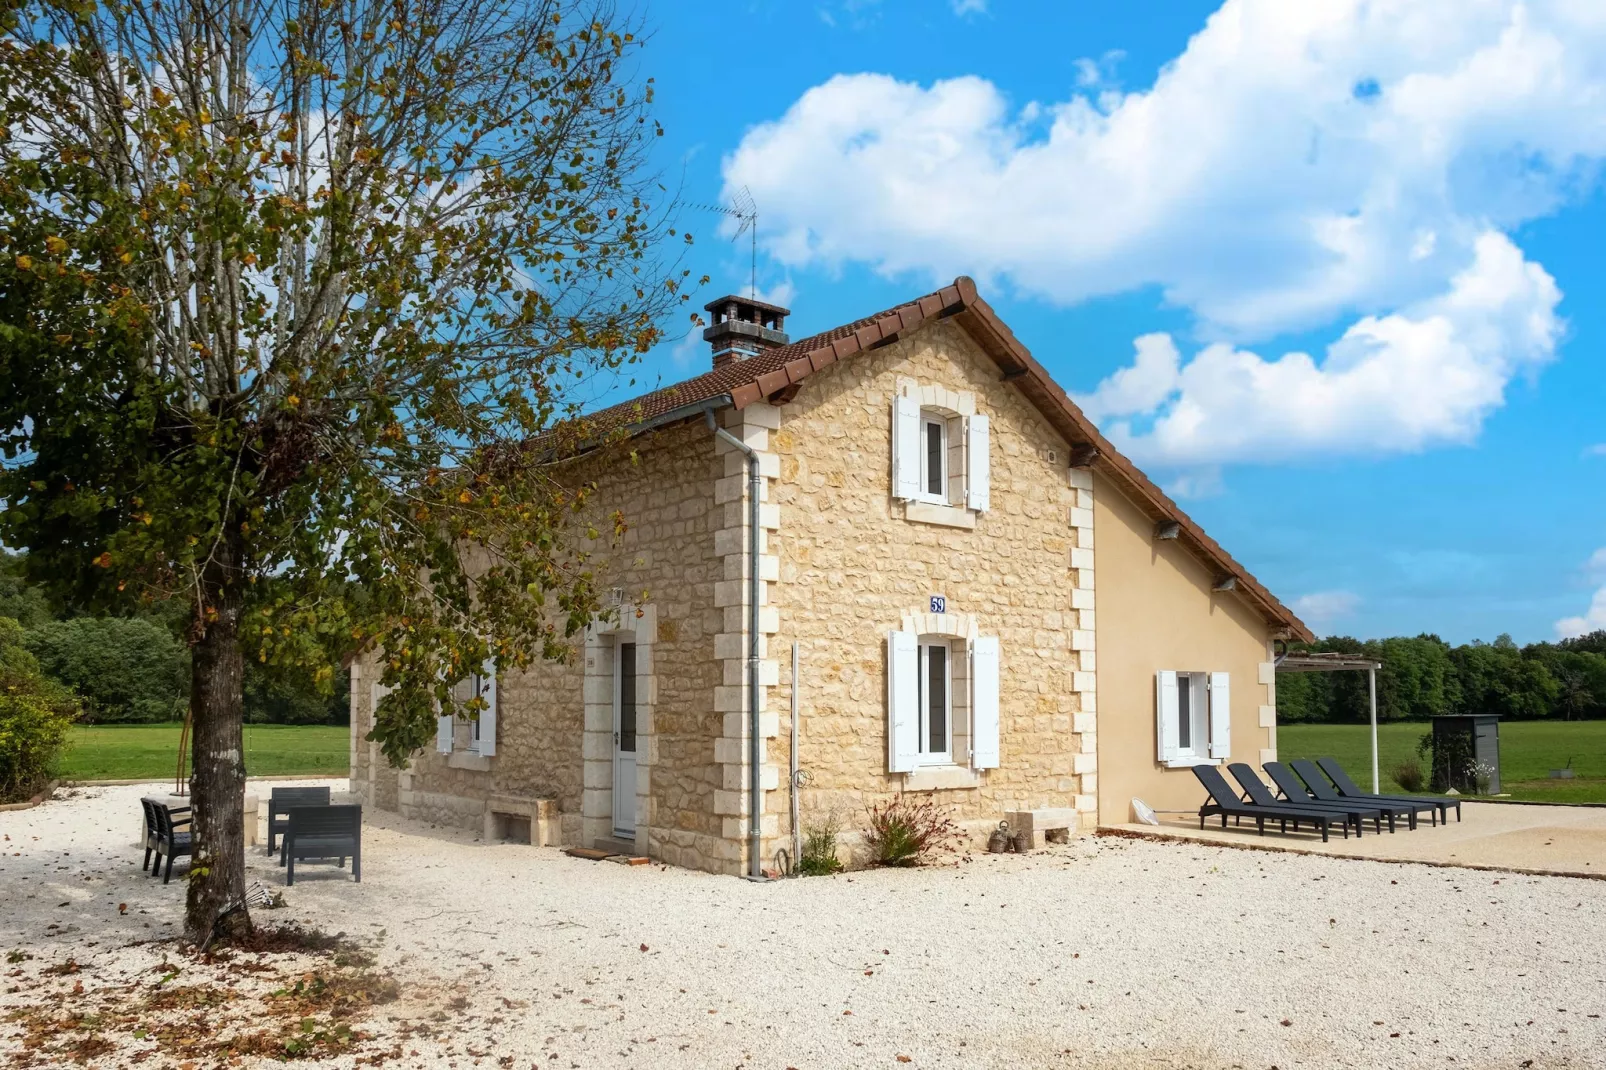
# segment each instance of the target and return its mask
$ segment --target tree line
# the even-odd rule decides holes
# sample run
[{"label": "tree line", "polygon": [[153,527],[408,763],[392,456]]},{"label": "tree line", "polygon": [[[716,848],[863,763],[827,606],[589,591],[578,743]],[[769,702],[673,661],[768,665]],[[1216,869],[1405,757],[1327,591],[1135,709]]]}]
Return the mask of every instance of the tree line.
[{"label": "tree line", "polygon": [[[40,674],[78,697],[81,724],[124,724],[182,721],[188,702],[191,668],[189,648],[178,638],[184,612],[170,603],[158,604],[135,616],[97,616],[52,598],[44,587],[26,582],[22,557],[0,552],[0,617],[17,621],[17,645],[31,654]],[[246,723],[281,724],[343,724],[349,722],[348,673],[341,669],[320,683],[303,675],[279,671],[272,665],[247,658],[243,675],[243,717]]]},{"label": "tree line", "polygon": [[[1437,714],[1495,714],[1513,720],[1606,718],[1606,631],[1596,631],[1574,639],[1518,645],[1505,633],[1490,643],[1478,640],[1455,646],[1432,634],[1362,641],[1334,635],[1314,644],[1295,647],[1296,651],[1346,653],[1381,661],[1376,680],[1379,721],[1424,720]],[[1277,677],[1277,709],[1279,723],[1360,723],[1370,718],[1367,673],[1350,671],[1326,673],[1283,673]]]}]

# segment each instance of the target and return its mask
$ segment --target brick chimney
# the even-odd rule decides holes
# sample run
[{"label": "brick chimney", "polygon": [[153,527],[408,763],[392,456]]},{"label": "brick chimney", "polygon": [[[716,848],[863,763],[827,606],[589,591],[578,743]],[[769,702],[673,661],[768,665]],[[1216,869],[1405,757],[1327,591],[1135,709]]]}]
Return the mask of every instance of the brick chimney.
[{"label": "brick chimney", "polygon": [[711,325],[704,330],[702,337],[712,345],[712,366],[717,369],[753,356],[766,349],[788,345],[788,335],[783,331],[784,321],[790,310],[748,298],[733,295],[720,298],[705,305]]}]

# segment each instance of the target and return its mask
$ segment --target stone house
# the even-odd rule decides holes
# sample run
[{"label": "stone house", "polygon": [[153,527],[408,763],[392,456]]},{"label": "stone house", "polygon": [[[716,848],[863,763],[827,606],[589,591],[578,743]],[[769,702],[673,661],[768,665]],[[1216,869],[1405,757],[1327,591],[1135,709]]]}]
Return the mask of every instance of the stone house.
[{"label": "stone house", "polygon": [[573,478],[595,482],[595,508],[622,511],[630,527],[604,564],[620,603],[617,619],[588,629],[570,662],[475,680],[492,707],[474,724],[443,718],[435,746],[398,772],[366,741],[377,691],[372,655],[352,665],[352,785],[367,805],[535,842],[609,846],[712,872],[753,873],[793,854],[793,805],[805,828],[833,812],[847,831],[862,826],[866,806],[908,792],[938,800],[978,839],[1007,814],[1028,814],[1035,827],[1079,829],[1129,820],[1134,796],[1162,809],[1196,808],[1203,796],[1188,766],[1230,758],[1261,762],[1277,753],[1272,641],[1311,638],[1306,627],[1102,436],[979,295],[964,276],[936,293],[795,343],[784,332],[786,309],[731,296],[711,303],[712,370],[598,415],[629,428],[635,461],[604,451],[573,461]]}]

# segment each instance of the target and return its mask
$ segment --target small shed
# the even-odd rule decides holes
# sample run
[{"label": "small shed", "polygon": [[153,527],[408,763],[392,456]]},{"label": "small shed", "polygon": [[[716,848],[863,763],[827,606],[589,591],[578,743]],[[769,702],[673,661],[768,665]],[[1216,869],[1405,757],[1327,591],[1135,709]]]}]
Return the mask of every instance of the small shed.
[{"label": "small shed", "polygon": [[[1501,793],[1499,742],[1499,716],[1491,714],[1456,714],[1432,717],[1433,760],[1431,774],[1431,786],[1434,791],[1443,792],[1453,788],[1459,791],[1476,791],[1481,794],[1497,794]],[[1477,781],[1480,771],[1487,771],[1489,781],[1486,791],[1480,791]]]}]

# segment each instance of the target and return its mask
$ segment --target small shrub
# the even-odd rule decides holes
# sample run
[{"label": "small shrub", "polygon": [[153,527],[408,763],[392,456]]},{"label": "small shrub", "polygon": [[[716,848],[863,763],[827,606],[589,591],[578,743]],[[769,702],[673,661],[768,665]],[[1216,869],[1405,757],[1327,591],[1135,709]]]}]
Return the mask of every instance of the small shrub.
[{"label": "small shrub", "polygon": [[1409,793],[1421,792],[1426,784],[1426,776],[1420,762],[1414,758],[1408,758],[1397,765],[1392,774],[1395,782],[1405,791]]},{"label": "small shrub", "polygon": [[843,867],[837,856],[837,842],[840,831],[840,824],[834,813],[818,824],[806,825],[802,852],[797,864],[797,872],[804,876],[830,875],[841,871]]},{"label": "small shrub", "polygon": [[923,864],[934,851],[955,851],[960,834],[945,809],[930,801],[916,803],[899,794],[886,803],[868,807],[869,823],[866,839],[873,863],[884,866],[913,866]]},{"label": "small shrub", "polygon": [[24,800],[45,786],[67,739],[69,727],[79,714],[77,703],[69,692],[40,674],[37,661],[21,644],[22,628],[11,618],[0,618],[0,803]]}]

